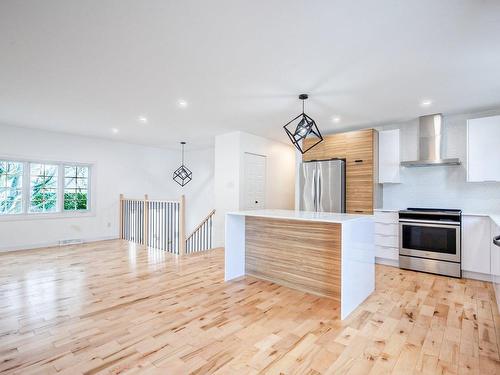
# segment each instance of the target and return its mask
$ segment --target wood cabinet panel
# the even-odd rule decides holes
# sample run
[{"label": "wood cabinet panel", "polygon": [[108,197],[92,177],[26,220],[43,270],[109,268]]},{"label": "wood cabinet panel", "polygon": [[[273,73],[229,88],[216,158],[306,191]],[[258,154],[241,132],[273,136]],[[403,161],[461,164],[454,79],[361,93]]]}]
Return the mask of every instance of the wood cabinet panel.
[{"label": "wood cabinet panel", "polygon": [[346,209],[348,213],[357,213],[372,214],[374,206],[374,162],[375,158],[374,153],[374,135],[375,131],[372,129],[363,130],[346,133],[347,154],[346,173]]},{"label": "wood cabinet panel", "polygon": [[[324,136],[324,140],[303,155],[303,161],[319,160],[323,160],[335,158],[344,159],[346,158],[346,153],[347,149],[346,142],[346,133],[337,134],[329,135]],[[306,139],[304,142],[304,148],[306,148],[317,140],[313,139]]]},{"label": "wood cabinet panel", "polygon": [[[349,213],[359,213],[372,214],[374,206],[375,160],[374,147],[375,137],[376,133],[374,129],[366,129],[362,130],[324,136],[324,141],[314,147],[303,155],[303,161],[322,160],[337,158],[346,159],[346,211]],[[315,139],[310,140],[306,139],[303,146],[308,147]]]},{"label": "wood cabinet panel", "polygon": [[347,151],[346,155],[348,161],[362,160],[366,162],[373,162],[374,157],[373,152],[374,129],[367,129],[365,130],[356,131],[345,133],[346,137]]},{"label": "wood cabinet panel", "polygon": [[279,219],[272,219],[257,217],[245,217],[245,238],[246,242],[245,257],[245,273],[286,286],[312,293],[332,298],[340,302],[341,278],[341,224]]}]

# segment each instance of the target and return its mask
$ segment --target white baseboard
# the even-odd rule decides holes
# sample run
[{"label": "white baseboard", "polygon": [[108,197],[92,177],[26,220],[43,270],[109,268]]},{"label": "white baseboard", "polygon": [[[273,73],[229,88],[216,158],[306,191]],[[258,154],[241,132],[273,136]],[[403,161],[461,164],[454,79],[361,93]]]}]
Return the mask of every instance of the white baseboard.
[{"label": "white baseboard", "polygon": [[467,271],[462,270],[462,277],[465,278],[477,280],[490,282],[492,281],[491,276],[492,275],[480,273],[475,272]]},{"label": "white baseboard", "polygon": [[[59,240],[54,242],[50,242],[36,243],[22,245],[12,246],[0,246],[0,253],[5,252],[17,251],[28,250],[51,247],[55,247],[72,246],[70,245],[60,245]],[[117,239],[120,237],[116,236],[107,236],[82,239],[83,243],[95,242],[109,240]]]},{"label": "white baseboard", "polygon": [[390,259],[384,258],[375,257],[375,263],[394,267],[399,268],[399,260]]}]

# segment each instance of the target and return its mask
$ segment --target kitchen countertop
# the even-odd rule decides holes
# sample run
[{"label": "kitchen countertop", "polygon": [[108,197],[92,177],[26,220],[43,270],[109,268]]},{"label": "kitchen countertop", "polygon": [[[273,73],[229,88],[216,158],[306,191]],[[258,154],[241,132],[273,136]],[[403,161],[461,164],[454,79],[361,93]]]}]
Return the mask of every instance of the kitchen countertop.
[{"label": "kitchen countertop", "polygon": [[236,215],[245,216],[262,217],[278,219],[287,219],[294,220],[313,221],[320,222],[341,223],[370,218],[374,217],[371,215],[362,215],[338,213],[316,212],[293,210],[264,209],[262,210],[254,210],[230,212],[226,215]]},{"label": "kitchen countertop", "polygon": [[[496,225],[500,226],[500,213],[475,212],[466,210],[462,212],[463,217],[464,216],[476,216],[489,217]],[[378,208],[373,210],[376,212],[397,212],[401,209],[391,208]]]},{"label": "kitchen countertop", "polygon": [[500,214],[497,214],[493,215],[489,215],[492,220],[496,225],[500,227]]}]

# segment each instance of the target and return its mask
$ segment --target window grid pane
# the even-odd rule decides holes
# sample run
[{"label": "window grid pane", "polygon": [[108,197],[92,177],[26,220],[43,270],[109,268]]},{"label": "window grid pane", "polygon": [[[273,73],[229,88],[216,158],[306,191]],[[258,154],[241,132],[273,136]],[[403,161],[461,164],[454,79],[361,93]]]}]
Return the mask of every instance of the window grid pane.
[{"label": "window grid pane", "polygon": [[64,166],[64,173],[65,177],[64,186],[64,210],[88,210],[88,178],[89,168],[85,166]]},{"label": "window grid pane", "polygon": [[53,212],[57,211],[57,188],[58,166],[51,164],[30,163],[30,212]]},{"label": "window grid pane", "polygon": [[22,201],[22,187],[23,163],[8,161],[0,161],[0,215],[14,214],[18,214],[22,213],[23,202]]}]

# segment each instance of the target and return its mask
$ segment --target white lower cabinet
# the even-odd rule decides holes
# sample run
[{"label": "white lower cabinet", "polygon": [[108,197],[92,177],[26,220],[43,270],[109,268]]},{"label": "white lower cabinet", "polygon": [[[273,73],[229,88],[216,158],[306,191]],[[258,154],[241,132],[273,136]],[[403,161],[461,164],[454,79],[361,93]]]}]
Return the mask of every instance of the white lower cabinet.
[{"label": "white lower cabinet", "polygon": [[472,272],[481,273],[489,276],[491,272],[491,249],[490,242],[492,241],[491,230],[491,221],[490,217],[484,216],[474,216],[464,215],[462,223],[462,270]]},{"label": "white lower cabinet", "polygon": [[497,304],[500,311],[500,247],[493,243],[493,238],[499,236],[500,236],[500,225],[496,224],[492,219],[491,226],[491,240],[490,244],[491,252],[491,277],[495,292]]},{"label": "white lower cabinet", "polygon": [[399,260],[399,220],[397,211],[386,211],[376,210],[374,214],[375,216],[375,253],[376,257],[383,262],[383,260],[389,261],[388,264],[397,265]]},{"label": "white lower cabinet", "polygon": [[377,258],[387,259],[397,261],[399,260],[399,250],[398,248],[379,246],[381,245],[376,245],[375,248],[375,253]]}]

